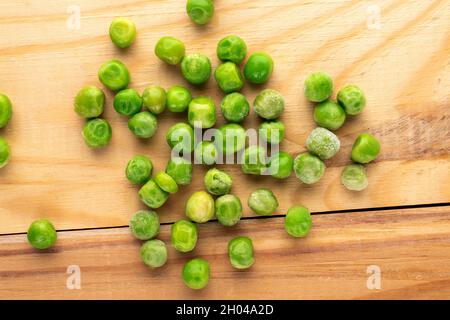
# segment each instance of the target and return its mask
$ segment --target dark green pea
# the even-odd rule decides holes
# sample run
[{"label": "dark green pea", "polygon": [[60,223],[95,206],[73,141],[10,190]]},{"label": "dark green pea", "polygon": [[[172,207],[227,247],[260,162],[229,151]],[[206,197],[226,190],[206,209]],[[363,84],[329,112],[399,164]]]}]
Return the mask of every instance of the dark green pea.
[{"label": "dark green pea", "polygon": [[184,57],[185,53],[185,46],[183,42],[173,37],[166,36],[161,38],[157,43],[155,47],[155,55],[160,59],[168,64],[172,65],[176,65],[180,63]]},{"label": "dark green pea", "polygon": [[186,88],[182,86],[173,86],[168,90],[167,95],[167,108],[172,112],[183,112],[187,110],[189,104],[192,100],[192,96],[190,91]]},{"label": "dark green pea", "polygon": [[168,198],[168,193],[164,191],[158,186],[154,180],[150,180],[139,190],[139,196],[142,202],[152,209],[157,209],[164,205]]},{"label": "dark green pea", "polygon": [[[80,90],[75,99],[74,104],[74,108],[76,113],[80,116],[84,118],[95,118],[99,116],[103,113],[104,109],[105,101],[105,96],[104,92],[100,89],[96,87],[92,86],[87,86]],[[9,119],[7,116],[11,117],[10,102],[9,105],[9,114],[8,111],[8,101],[4,101],[6,105],[4,113],[9,121]],[[2,113],[3,106],[2,99],[2,95],[0,95],[0,119],[3,112]],[[0,129],[4,122],[0,120]]]},{"label": "dark green pea", "polygon": [[133,21],[125,18],[116,18],[111,23],[109,31],[110,37],[113,43],[120,48],[127,48],[131,46],[134,42],[136,38],[136,27]]},{"label": "dark green pea", "polygon": [[99,80],[103,84],[109,89],[113,91],[117,91],[122,90],[127,88],[130,82],[130,76],[129,72],[127,68],[121,61],[117,60],[111,60],[104,63],[101,67],[98,74]]},{"label": "dark green pea", "polygon": [[139,138],[149,138],[153,137],[157,130],[158,126],[157,119],[154,115],[149,112],[140,112],[135,115],[129,119],[128,123],[128,127],[133,134]]},{"label": "dark green pea", "polygon": [[302,206],[295,206],[290,208],[287,213],[285,219],[285,229],[288,234],[294,237],[303,237],[307,236],[312,226],[312,222],[311,215],[308,209]]},{"label": "dark green pea", "polygon": [[340,90],[337,95],[337,99],[340,104],[345,110],[348,115],[356,115],[362,112],[366,105],[366,99],[364,94],[362,90],[358,87],[354,85],[348,85]]},{"label": "dark green pea", "polygon": [[272,176],[279,179],[285,179],[289,177],[293,171],[294,161],[291,155],[285,152],[281,151],[280,152],[272,156],[269,165],[269,171]]},{"label": "dark green pea", "polygon": [[361,191],[367,188],[369,184],[366,170],[363,165],[357,164],[352,164],[345,167],[342,172],[341,177],[341,182],[348,190],[355,191]]},{"label": "dark green pea", "polygon": [[188,112],[188,120],[190,124],[194,127],[204,128],[202,129],[210,128],[214,126],[216,122],[216,108],[214,102],[211,98],[205,97],[199,97],[192,100],[189,105]]},{"label": "dark green pea", "polygon": [[108,145],[112,137],[112,130],[110,124],[104,119],[97,118],[88,121],[83,128],[82,135],[86,144],[92,148],[100,148],[104,147]]},{"label": "dark green pea", "polygon": [[267,170],[267,166],[268,166],[266,158],[266,152],[261,146],[253,145],[248,147],[242,155],[241,163],[242,171],[247,174],[258,175],[264,175]]},{"label": "dark green pea", "polygon": [[296,157],[294,161],[294,170],[297,177],[301,181],[306,184],[313,184],[319,181],[323,177],[326,167],[323,161],[319,158],[315,156],[308,153],[304,153]]},{"label": "dark green pea", "polygon": [[194,132],[193,128],[188,124],[184,123],[178,123],[170,127],[166,135],[166,140],[171,149],[176,149],[175,151],[182,155],[190,153],[194,150],[194,145],[195,141]]},{"label": "dark green pea", "polygon": [[175,194],[178,190],[178,186],[174,179],[169,175],[165,172],[160,172],[155,175],[154,180],[157,184],[162,190],[171,194]]},{"label": "dark green pea", "polygon": [[203,25],[208,23],[212,18],[214,14],[214,2],[211,0],[188,0],[186,7],[187,13],[191,20],[195,23],[199,25]]},{"label": "dark green pea", "polygon": [[215,79],[218,84],[219,88],[225,93],[230,93],[239,91],[243,88],[244,84],[243,78],[240,71],[238,67],[235,63],[231,62],[225,62],[217,67],[215,71]]},{"label": "dark green pea", "polygon": [[166,173],[170,175],[175,181],[179,185],[188,185],[192,182],[192,177],[193,167],[190,161],[183,158],[177,157],[171,157],[167,165],[166,169]]},{"label": "dark green pea", "polygon": [[340,149],[340,141],[336,135],[327,129],[318,127],[311,132],[307,139],[306,145],[308,150],[313,154],[317,156],[323,160],[329,159],[336,155]]},{"label": "dark green pea", "polygon": [[358,136],[352,148],[351,159],[355,162],[365,164],[369,163],[377,158],[381,148],[379,141],[373,136],[367,133],[363,133]]},{"label": "dark green pea", "polygon": [[254,105],[254,109],[256,113],[263,119],[272,120],[276,119],[281,116],[284,110],[285,106],[285,101],[282,95],[278,91],[270,89],[265,89],[255,98]]},{"label": "dark green pea", "polygon": [[160,223],[159,218],[156,212],[149,210],[140,210],[134,214],[130,221],[129,227],[131,232],[137,239],[142,240],[149,240],[155,238],[159,234],[160,230]]},{"label": "dark green pea", "polygon": [[202,141],[195,147],[194,154],[195,158],[197,162],[198,163],[206,165],[212,165],[216,163],[218,156],[218,152],[216,147],[214,143],[210,141]]},{"label": "dark green pea", "polygon": [[240,93],[236,92],[225,96],[221,103],[221,111],[223,116],[227,121],[232,122],[237,122],[235,123],[241,122],[248,116],[250,111],[250,107],[249,103],[244,95]]},{"label": "dark green pea", "polygon": [[247,269],[251,267],[254,263],[254,250],[252,240],[247,237],[241,236],[233,239],[229,242],[228,247],[228,251],[230,262],[233,267],[237,269]]},{"label": "dark green pea", "polygon": [[6,166],[9,162],[10,158],[11,150],[6,140],[0,137],[0,168],[2,168]]},{"label": "dark green pea", "polygon": [[128,163],[126,169],[126,177],[132,184],[137,185],[141,185],[146,183],[151,177],[153,169],[153,165],[151,161],[147,156],[137,155],[132,158]]},{"label": "dark green pea", "polygon": [[260,137],[270,144],[280,144],[284,138],[285,134],[285,128],[284,124],[280,121],[278,120],[274,120],[276,121],[267,121],[262,123],[259,127],[259,131]]},{"label": "dark green pea", "polygon": [[307,99],[313,102],[321,102],[326,100],[331,97],[333,90],[333,82],[331,78],[327,73],[323,72],[316,72],[311,74],[306,78],[304,88],[304,92]]},{"label": "dark green pea", "polygon": [[27,233],[27,238],[30,245],[37,249],[43,250],[49,248],[53,246],[57,239],[57,234],[55,229],[52,223],[45,219],[41,219],[33,222],[30,226]]},{"label": "dark green pea", "polygon": [[252,192],[248,200],[248,205],[256,214],[264,216],[270,215],[274,214],[278,207],[278,201],[276,197],[270,189],[264,188],[260,188]]},{"label": "dark green pea", "polygon": [[317,124],[321,127],[325,128],[329,130],[336,130],[340,128],[344,123],[346,119],[346,114],[343,108],[338,104],[331,101],[327,100],[320,103],[315,107],[314,112],[314,119]]},{"label": "dark green pea", "polygon": [[201,54],[191,54],[184,57],[181,64],[181,70],[184,77],[188,82],[194,85],[199,85],[207,82],[211,75],[211,63],[210,59],[206,56]]},{"label": "dark green pea", "polygon": [[273,72],[274,64],[273,59],[267,54],[262,52],[258,52],[251,55],[248,60],[245,66],[244,71],[244,75],[247,80],[251,83],[256,84],[262,84],[268,81]]},{"label": "dark green pea", "polygon": [[171,230],[171,241],[174,248],[178,251],[184,253],[190,252],[194,250],[196,246],[198,239],[198,231],[196,225],[190,221],[184,220],[179,220],[172,225]]},{"label": "dark green pea", "polygon": [[230,175],[223,171],[222,171],[215,168],[208,170],[204,178],[204,185],[208,192],[212,194],[217,196],[224,195],[230,192],[232,187],[232,179]]},{"label": "dark green pea", "polygon": [[154,240],[147,241],[141,246],[140,253],[141,258],[144,264],[152,268],[158,268],[163,266],[166,264],[168,256],[166,245],[163,241],[156,239],[152,239]]},{"label": "dark green pea", "polygon": [[217,50],[217,56],[222,62],[229,61],[239,65],[245,58],[247,54],[247,46],[243,39],[235,35],[231,35],[224,38],[218,43]]},{"label": "dark green pea", "polygon": [[222,139],[223,145],[222,143],[221,153],[227,155],[232,155],[240,151],[245,148],[246,138],[246,132],[244,128],[240,125],[235,123],[231,123],[223,125],[219,128],[220,135]]},{"label": "dark green pea", "polygon": [[166,91],[162,87],[158,86],[149,86],[144,90],[142,98],[143,98],[143,105],[152,113],[156,115],[160,114],[165,110],[166,106]]},{"label": "dark green pea", "polygon": [[215,208],[216,216],[218,219],[219,223],[223,225],[228,227],[236,225],[240,220],[242,216],[242,206],[241,202],[239,198],[233,195],[227,194],[229,195],[223,195],[216,199],[215,204]]},{"label": "dark green pea", "polygon": [[120,114],[126,116],[132,116],[136,114],[141,111],[142,107],[143,101],[141,97],[138,92],[134,89],[126,89],[121,91],[115,96],[114,101],[114,109]]},{"label": "dark green pea", "polygon": [[204,191],[199,191],[192,194],[189,198],[186,204],[186,216],[192,221],[198,223],[205,223],[209,221],[214,217],[215,211],[214,200],[210,194]]}]

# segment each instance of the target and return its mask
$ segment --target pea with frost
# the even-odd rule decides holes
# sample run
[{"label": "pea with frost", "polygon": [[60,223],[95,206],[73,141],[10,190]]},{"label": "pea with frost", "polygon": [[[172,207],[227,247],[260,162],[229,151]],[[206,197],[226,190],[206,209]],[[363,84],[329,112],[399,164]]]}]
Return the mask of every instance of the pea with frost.
[{"label": "pea with frost", "polygon": [[294,171],[298,179],[304,183],[310,185],[318,182],[323,176],[325,172],[326,167],[324,162],[320,158],[309,153],[304,153],[297,156],[294,160]]},{"label": "pea with frost", "polygon": [[361,113],[364,109],[366,105],[366,99],[364,94],[362,90],[358,87],[354,85],[348,85],[343,88],[338,92],[337,99],[340,105],[344,108],[345,112],[349,115],[356,115]]},{"label": "pea with frost", "polygon": [[322,102],[326,100],[331,97],[333,90],[333,82],[331,77],[327,73],[319,71],[311,74],[306,78],[304,86],[304,91],[306,98],[312,102]]},{"label": "pea with frost", "polygon": [[311,132],[307,139],[306,145],[309,152],[317,156],[323,160],[329,159],[335,156],[338,152],[340,148],[340,141],[336,135],[330,131],[324,128],[318,127]]},{"label": "pea with frost", "polygon": [[248,199],[248,205],[255,213],[259,215],[266,216],[274,214],[277,209],[279,205],[277,198],[271,190],[266,188],[259,188],[251,193]]},{"label": "pea with frost", "polygon": [[266,158],[266,150],[258,145],[251,145],[246,149],[242,155],[241,161],[241,165],[242,171],[246,174],[257,175],[261,175],[265,173],[268,168],[268,162]]},{"label": "pea with frost", "polygon": [[254,109],[257,115],[264,119],[268,120],[272,120],[276,119],[281,116],[284,110],[285,106],[285,101],[282,95],[278,91],[271,89],[265,89],[255,98],[254,105]]},{"label": "pea with frost", "polygon": [[217,198],[215,202],[215,208],[216,216],[220,224],[229,227],[236,225],[240,220],[242,216],[242,205],[240,200],[236,195],[227,194]]},{"label": "pea with frost", "polygon": [[202,54],[189,54],[182,59],[181,65],[181,69],[183,77],[190,83],[194,85],[200,85],[206,83],[209,79],[211,75],[212,70],[211,63],[210,59],[206,56]]},{"label": "pea with frost", "polygon": [[140,210],[134,214],[130,221],[129,227],[131,232],[133,236],[140,240],[149,240],[155,238],[159,234],[160,230],[160,223],[158,215],[154,211],[148,210]]},{"label": "pea with frost", "polygon": [[237,92],[226,95],[221,102],[221,111],[223,116],[226,120],[230,122],[234,122],[238,123],[243,121],[249,114],[250,110],[250,106],[248,101],[244,95],[240,93]]},{"label": "pea with frost", "polygon": [[127,178],[132,184],[137,185],[141,185],[146,183],[151,177],[153,169],[153,165],[151,160],[147,157],[142,155],[138,155],[130,159],[127,165],[125,174]]},{"label": "pea with frost", "polygon": [[218,156],[218,152],[214,142],[208,141],[201,141],[195,148],[194,153],[196,161],[201,164],[208,165],[213,165],[217,162]]},{"label": "pea with frost", "polygon": [[204,178],[204,183],[206,190],[210,193],[214,195],[219,196],[227,194],[231,191],[233,181],[230,175],[225,172],[215,168],[211,168],[206,174]]},{"label": "pea with frost", "polygon": [[172,225],[171,230],[171,238],[172,246],[178,251],[184,253],[190,252],[195,249],[198,239],[198,231],[196,225],[190,221],[184,220],[179,220]]},{"label": "pea with frost", "polygon": [[142,260],[144,264],[151,268],[158,268],[163,266],[166,264],[168,257],[167,247],[163,241],[157,239],[153,239],[145,242],[141,247],[140,251],[140,255]]}]

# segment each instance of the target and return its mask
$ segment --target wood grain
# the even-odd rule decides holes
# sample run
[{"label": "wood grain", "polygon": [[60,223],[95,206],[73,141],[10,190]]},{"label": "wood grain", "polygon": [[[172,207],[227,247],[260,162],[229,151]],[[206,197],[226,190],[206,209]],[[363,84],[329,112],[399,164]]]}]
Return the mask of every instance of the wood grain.
[{"label": "wood grain", "polygon": [[[123,173],[127,160],[137,153],[149,154],[158,170],[164,169],[170,152],[164,141],[165,132],[172,123],[185,120],[185,115],[175,116],[167,112],[161,116],[158,134],[148,142],[137,141],[129,132],[124,119],[115,114],[111,106],[113,95],[108,93],[108,107],[104,116],[112,123],[114,135],[111,145],[106,150],[92,151],[85,146],[80,135],[83,122],[72,110],[72,100],[78,90],[86,84],[98,85],[96,74],[101,63],[110,58],[120,58],[130,67],[133,79],[132,86],[141,90],[147,85],[158,84],[167,87],[177,83],[185,84],[177,69],[164,66],[153,54],[154,43],[162,36],[170,34],[184,40],[189,52],[203,52],[211,57],[215,66],[218,62],[214,55],[216,43],[225,35],[238,34],[246,40],[251,51],[264,50],[274,57],[276,64],[274,76],[266,86],[282,91],[287,101],[287,109],[282,118],[287,128],[287,138],[281,148],[295,155],[303,151],[307,135],[313,129],[312,106],[303,97],[302,84],[308,72],[323,69],[334,76],[336,88],[354,82],[365,90],[369,103],[367,110],[360,116],[349,120],[338,133],[343,145],[342,153],[327,164],[329,168],[323,181],[314,187],[306,187],[293,177],[276,185],[272,179],[245,177],[236,166],[227,167],[236,181],[234,190],[244,201],[251,190],[261,186],[271,186],[280,199],[280,214],[293,204],[301,202],[316,212],[334,210],[449,202],[450,118],[450,1],[404,1],[394,0],[376,1],[381,10],[381,30],[367,28],[369,1],[307,1],[293,0],[237,1],[216,1],[217,13],[211,24],[203,28],[195,27],[184,13],[184,2],[179,0],[151,1],[98,0],[94,2],[85,0],[67,1],[32,0],[0,2],[0,91],[7,93],[14,102],[14,116],[10,126],[0,132],[11,144],[13,151],[12,161],[8,167],[0,171],[0,234],[24,232],[31,221],[39,217],[50,218],[59,229],[125,226],[133,212],[142,207],[133,188],[125,180]],[[371,187],[358,195],[344,190],[338,182],[341,169],[347,163],[352,142],[361,130],[371,132],[379,138],[383,147],[379,160],[369,167]],[[137,24],[139,34],[136,44],[128,50],[120,51],[111,44],[107,32],[110,21],[117,16],[131,17]],[[182,191],[159,211],[162,221],[170,222],[183,217],[184,200],[194,191],[203,188],[201,182],[205,169],[197,166],[195,170],[195,183]],[[81,30],[67,29],[68,7],[75,4],[81,8]],[[192,88],[195,94],[209,94],[219,104],[222,95],[212,80],[202,88]],[[244,91],[252,101],[261,87],[247,86]],[[252,114],[244,127],[257,127],[258,121]],[[246,207],[246,215],[252,215]]]},{"label": "wood grain", "polygon": [[[27,245],[25,235],[0,236],[0,299],[6,299],[167,299],[377,299],[381,298],[402,299],[450,299],[450,257],[448,253],[450,237],[450,207],[436,207],[432,208],[337,214],[322,214],[313,216],[313,228],[309,236],[303,239],[291,239],[284,231],[282,218],[259,219],[242,221],[236,228],[226,229],[214,222],[199,227],[200,240],[194,252],[186,255],[178,253],[169,247],[169,261],[162,269],[150,270],[141,263],[139,256],[140,242],[133,239],[126,228],[102,230],[61,232],[56,246],[48,252],[38,252]],[[211,262],[212,274],[210,284],[203,291],[193,291],[185,287],[180,276],[182,265],[193,256],[203,257]],[[229,263],[226,250],[228,240],[239,235],[250,235],[254,242],[256,262],[252,268],[246,271],[235,271]],[[78,265],[81,271],[81,289],[68,290],[65,282],[69,276],[66,272],[69,265]],[[371,289],[367,288],[368,266],[378,266],[381,271],[381,289]],[[162,227],[160,239],[169,242],[169,225]]]}]

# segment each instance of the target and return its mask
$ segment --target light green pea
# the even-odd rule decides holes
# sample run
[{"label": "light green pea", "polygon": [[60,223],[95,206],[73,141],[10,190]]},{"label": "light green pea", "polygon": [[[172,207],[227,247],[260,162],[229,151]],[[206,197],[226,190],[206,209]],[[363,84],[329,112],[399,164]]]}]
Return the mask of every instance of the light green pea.
[{"label": "light green pea", "polygon": [[338,104],[332,101],[327,100],[320,103],[315,107],[314,112],[314,119],[317,124],[321,127],[325,128],[329,130],[336,130],[340,128],[345,122],[346,118],[346,114],[343,108]]},{"label": "light green pea", "polygon": [[287,213],[285,219],[285,229],[288,234],[294,237],[305,237],[309,233],[312,226],[312,222],[311,215],[308,209],[302,206],[295,206],[290,208]]},{"label": "light green pea", "polygon": [[83,128],[82,135],[86,144],[92,148],[100,148],[104,147],[108,145],[112,137],[112,131],[111,127],[107,121],[103,119],[97,118],[88,121]]},{"label": "light green pea", "polygon": [[181,64],[181,68],[182,74],[186,80],[190,83],[194,85],[200,85],[206,83],[210,78],[212,70],[211,63],[210,59],[206,56],[202,54],[191,54],[184,57]]},{"label": "light green pea", "polygon": [[184,123],[178,123],[170,127],[166,135],[166,140],[171,149],[175,149],[176,147],[176,152],[182,155],[190,153],[194,150],[194,145],[195,141],[194,132],[193,128],[188,124]]},{"label": "light green pea", "polygon": [[166,91],[162,87],[158,86],[148,86],[144,91],[142,96],[144,108],[145,106],[152,114],[157,115],[161,114],[165,110],[167,97],[166,96]]},{"label": "light green pea", "polygon": [[[94,86],[87,86],[80,90],[75,98],[74,103],[74,108],[76,113],[80,116],[84,118],[95,118],[99,116],[103,113],[104,109],[105,101],[105,96],[104,92],[100,89]],[[11,116],[11,105],[9,101],[5,99],[5,97],[0,94],[0,124],[0,128],[4,127],[9,119]],[[1,120],[2,118],[7,120],[5,124],[5,120]]]},{"label": "light green pea", "polygon": [[175,194],[178,190],[178,186],[174,179],[169,175],[165,172],[160,171],[162,172],[158,172],[155,176],[154,179],[157,184],[162,190],[171,194]]},{"label": "light green pea", "polygon": [[337,95],[337,99],[340,104],[345,110],[348,115],[356,115],[361,113],[364,109],[366,105],[366,99],[364,94],[362,90],[358,87],[354,85],[348,85],[340,90]]},{"label": "light green pea", "polygon": [[244,81],[238,66],[232,62],[226,62],[221,64],[216,68],[214,76],[217,83],[220,89],[225,93],[230,93],[240,91],[244,85]]},{"label": "light green pea", "polygon": [[145,112],[140,112],[136,114],[131,118],[129,119],[128,123],[128,127],[131,132],[138,138],[147,139],[153,137],[157,131],[158,125],[157,119],[152,113],[144,111]]},{"label": "light green pea", "polygon": [[285,179],[289,177],[293,171],[294,161],[291,155],[286,152],[281,151],[273,156],[271,156],[269,164],[269,171],[272,176],[279,179]]},{"label": "light green pea", "polygon": [[219,146],[219,149],[223,155],[232,155],[240,151],[245,148],[246,140],[246,132],[244,128],[240,125],[236,123],[231,123],[223,125],[219,128],[220,135],[222,139],[222,146]]},{"label": "light green pea", "polygon": [[214,200],[210,194],[204,191],[198,191],[191,195],[187,202],[186,207],[186,216],[194,222],[199,223],[205,223],[211,220],[214,216],[215,211],[215,207]]},{"label": "light green pea", "polygon": [[242,216],[242,205],[240,199],[234,195],[229,194],[227,195],[223,195],[216,199],[215,204],[215,210],[219,223],[225,226],[230,227],[236,225],[240,220]]},{"label": "light green pea", "polygon": [[206,174],[204,178],[204,185],[208,192],[212,194],[217,196],[224,195],[230,192],[232,187],[233,182],[231,176],[225,172],[212,167]]},{"label": "light green pea", "polygon": [[266,157],[266,151],[261,147],[257,145],[253,145],[248,147],[242,155],[241,163],[242,171],[247,174],[257,175],[261,175],[265,173],[268,168],[268,163]]},{"label": "light green pea", "polygon": [[222,61],[229,61],[233,62],[238,65],[245,59],[247,52],[247,45],[243,39],[235,35],[231,35],[224,38],[218,43],[217,50],[217,57]]},{"label": "light green pea", "polygon": [[116,18],[111,23],[109,31],[110,37],[113,43],[120,48],[127,48],[131,46],[134,42],[136,38],[136,27],[134,22],[129,19],[123,18]]},{"label": "light green pea", "polygon": [[160,230],[160,223],[158,215],[154,211],[148,210],[140,210],[134,214],[130,221],[129,227],[131,232],[137,239],[142,240],[149,240],[155,238],[159,234]]},{"label": "light green pea", "polygon": [[376,159],[380,152],[381,146],[378,140],[373,136],[367,133],[361,133],[355,141],[352,148],[351,159],[355,162],[365,164],[369,163]]},{"label": "light green pea", "polygon": [[253,243],[251,239],[247,237],[241,236],[233,239],[229,242],[228,247],[228,251],[230,262],[233,267],[237,269],[247,269],[251,267],[254,263],[254,252]]},{"label": "light green pea", "polygon": [[147,156],[137,155],[132,158],[128,163],[126,169],[126,177],[132,184],[137,185],[145,184],[151,177],[153,169],[153,165],[151,161]]},{"label": "light green pea", "polygon": [[336,135],[327,129],[318,127],[311,132],[307,139],[306,145],[309,152],[317,156],[323,160],[329,159],[335,156],[338,152],[340,148],[340,141]]},{"label": "light green pea", "polygon": [[183,42],[178,39],[171,37],[166,36],[161,38],[157,43],[155,47],[155,55],[160,59],[170,65],[176,65],[180,63],[184,57],[185,53],[185,46]]},{"label": "light green pea", "polygon": [[316,72],[311,74],[306,78],[304,88],[304,92],[307,99],[313,102],[321,102],[327,100],[332,95],[333,89],[333,82],[331,78],[327,73],[323,72]]},{"label": "light green pea", "polygon": [[218,152],[216,147],[214,143],[210,141],[202,141],[195,147],[194,154],[195,158],[197,162],[198,163],[206,165],[212,165],[216,163],[218,156]]},{"label": "light green pea", "polygon": [[44,219],[40,219],[33,222],[30,226],[27,233],[27,238],[30,245],[37,249],[42,250],[47,249],[53,246],[57,239],[57,234],[55,228],[52,223],[48,220]]},{"label": "light green pea", "polygon": [[285,101],[282,95],[278,91],[270,89],[265,89],[255,98],[254,105],[254,109],[257,115],[264,119],[271,120],[277,119],[283,113],[285,106]]},{"label": "light green pea", "polygon": [[285,128],[284,123],[278,120],[272,120],[274,121],[270,121],[262,122],[260,126],[259,127],[259,131],[260,137],[270,144],[280,144],[283,140],[285,136]]},{"label": "light green pea", "polygon": [[193,22],[199,25],[203,25],[208,23],[212,18],[214,14],[214,4],[213,0],[187,0],[186,10],[188,15]]},{"label": "light green pea", "polygon": [[6,166],[9,163],[10,159],[11,150],[9,145],[5,139],[0,137],[0,168],[2,168]]},{"label": "light green pea", "polygon": [[192,177],[193,167],[190,161],[180,157],[172,157],[169,161],[166,168],[166,173],[170,175],[178,185],[188,185],[192,182]]},{"label": "light green pea", "polygon": [[223,116],[227,121],[232,122],[240,122],[244,120],[248,116],[250,111],[250,107],[249,103],[244,95],[240,93],[236,92],[225,96],[221,103],[221,111]]},{"label": "light green pea", "polygon": [[167,107],[169,111],[177,113],[187,111],[189,104],[192,100],[192,96],[190,91],[186,88],[182,86],[173,86],[168,90],[167,95]]},{"label": "light green pea", "polygon": [[297,156],[294,161],[294,170],[297,177],[301,181],[306,184],[313,184],[319,181],[323,176],[325,172],[326,167],[323,161],[319,158],[315,156],[308,153],[304,153]]},{"label": "light green pea", "polygon": [[251,193],[248,200],[248,205],[256,214],[264,216],[272,215],[277,209],[279,204],[277,199],[273,192],[269,189],[265,188],[260,188]]},{"label": "light green pea", "polygon": [[142,260],[144,264],[152,268],[158,268],[164,266],[166,263],[168,258],[168,254],[166,246],[163,241],[157,239],[153,239],[145,242],[141,247],[140,251],[140,255]]},{"label": "light green pea", "polygon": [[104,63],[99,70],[98,75],[100,82],[104,84],[107,88],[113,91],[117,91],[122,90],[127,88],[131,80],[129,72],[126,66],[121,61],[117,60],[111,60]]},{"label": "light green pea", "polygon": [[202,129],[210,128],[214,126],[216,122],[216,108],[214,102],[211,98],[205,97],[199,97],[192,100],[189,105],[188,110],[188,120],[191,126],[195,127],[204,128]]},{"label": "light green pea", "polygon": [[184,266],[182,272],[182,277],[184,282],[186,286],[192,289],[197,290],[203,289],[209,283],[210,273],[210,267],[209,263],[205,260],[200,258],[196,258],[187,262]]},{"label": "light green pea", "polygon": [[127,116],[132,116],[136,114],[141,111],[143,102],[142,98],[139,94],[135,89],[126,89],[121,91],[115,96],[114,101],[114,107],[115,111],[122,115]]},{"label": "light green pea", "polygon": [[198,239],[198,231],[196,225],[190,221],[184,220],[179,220],[172,225],[171,230],[171,241],[174,248],[178,251],[184,253],[190,252],[194,250],[196,246]]},{"label": "light green pea", "polygon": [[361,191],[367,188],[369,183],[366,170],[363,165],[356,164],[352,164],[345,167],[342,172],[341,177],[341,182],[348,190],[355,191]]},{"label": "light green pea", "polygon": [[155,209],[159,208],[164,205],[168,198],[168,193],[164,191],[158,186],[154,180],[150,180],[139,190],[139,196],[142,202],[146,204],[149,208]]}]

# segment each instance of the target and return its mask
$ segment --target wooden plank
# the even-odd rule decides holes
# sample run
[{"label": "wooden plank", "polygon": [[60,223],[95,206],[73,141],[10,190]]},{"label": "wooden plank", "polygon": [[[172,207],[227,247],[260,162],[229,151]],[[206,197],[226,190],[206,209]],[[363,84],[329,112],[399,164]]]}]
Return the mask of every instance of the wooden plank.
[{"label": "wooden plank", "polygon": [[[283,229],[283,218],[274,218],[242,221],[236,228],[226,229],[214,222],[199,226],[200,237],[199,244],[193,253],[185,255],[175,252],[170,246],[168,264],[160,270],[150,270],[141,263],[139,256],[140,241],[134,240],[126,228],[103,230],[60,232],[56,247],[45,253],[36,251],[28,246],[24,235],[0,236],[0,298],[17,299],[60,299],[103,299],[318,299],[363,299],[393,298],[450,299],[450,257],[448,253],[450,237],[450,207],[443,207],[341,214],[313,215],[314,228],[306,239],[291,239]],[[197,256],[205,258],[211,262],[212,274],[210,284],[203,291],[192,291],[183,285],[180,275],[182,265],[190,258]],[[236,271],[229,264],[227,254],[227,242],[236,235],[250,235],[254,242],[256,262],[252,268],[246,271]],[[78,265],[81,271],[81,289],[70,290],[65,287],[69,275],[65,273],[69,265]],[[367,282],[372,273],[366,271],[378,267],[381,272],[381,289],[368,289]],[[160,238],[169,242],[169,226],[163,226]]]},{"label": "wooden plank", "polygon": [[[307,135],[314,126],[311,107],[302,94],[302,83],[307,73],[319,69],[327,70],[335,78],[337,89],[347,83],[357,83],[366,91],[369,105],[364,115],[350,120],[338,133],[344,146],[340,155],[328,163],[329,169],[325,178],[319,185],[312,187],[301,185],[294,176],[285,182],[274,183],[272,179],[245,177],[236,166],[228,168],[236,181],[234,191],[245,200],[250,191],[260,186],[271,186],[280,198],[280,214],[299,200],[316,211],[450,202],[450,191],[448,187],[450,151],[449,109],[450,66],[448,58],[450,51],[450,1],[412,1],[386,0],[377,2],[381,11],[381,29],[368,28],[373,17],[368,12],[371,1],[235,1],[217,2],[217,14],[212,23],[204,28],[192,26],[179,0],[158,1],[88,0],[76,1],[81,10],[81,30],[67,28],[71,1],[32,0],[0,3],[0,90],[8,94],[14,102],[15,112],[10,126],[0,132],[10,143],[13,149],[12,163],[0,171],[0,233],[24,232],[31,221],[39,217],[49,217],[59,229],[88,228],[126,225],[132,213],[142,207],[133,188],[125,180],[123,173],[127,160],[139,152],[150,155],[158,171],[163,169],[170,154],[163,137],[170,125],[186,118],[167,113],[161,116],[158,134],[150,142],[140,142],[133,138],[126,127],[126,121],[111,110],[112,95],[108,92],[108,106],[105,116],[113,124],[114,136],[111,144],[106,150],[92,151],[85,146],[80,135],[83,122],[72,111],[72,100],[78,89],[87,84],[98,84],[96,73],[101,62],[114,57],[124,60],[133,74],[132,87],[141,89],[150,84],[171,85],[184,82],[176,69],[161,64],[152,53],[154,44],[161,36],[170,34],[184,40],[190,52],[203,52],[212,57],[214,66],[218,63],[214,53],[216,44],[224,35],[235,33],[246,39],[251,51],[264,50],[272,54],[276,62],[276,72],[267,87],[278,89],[286,96],[287,108],[282,118],[287,128],[287,138],[281,147],[294,155],[303,151]],[[369,168],[371,186],[366,192],[356,195],[343,189],[338,182],[341,167],[347,163],[352,142],[360,131],[370,131],[381,139],[383,150],[379,160]],[[129,50],[122,52],[113,47],[107,35],[108,23],[116,16],[129,16],[136,21],[139,31],[137,43]],[[204,168],[196,167],[195,183],[181,192],[160,211],[162,221],[171,222],[183,216],[183,203],[191,192],[200,189]],[[192,88],[195,94],[209,94],[219,103],[222,96],[213,80],[200,89]],[[251,101],[261,88],[247,86],[244,91]],[[256,127],[259,121],[252,115],[244,124],[246,128]]]}]

